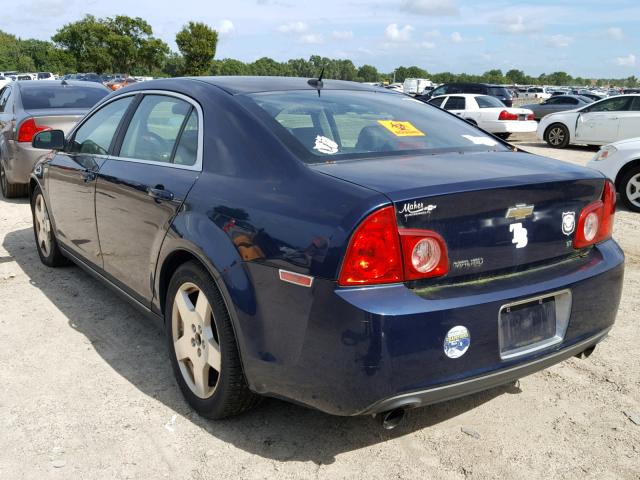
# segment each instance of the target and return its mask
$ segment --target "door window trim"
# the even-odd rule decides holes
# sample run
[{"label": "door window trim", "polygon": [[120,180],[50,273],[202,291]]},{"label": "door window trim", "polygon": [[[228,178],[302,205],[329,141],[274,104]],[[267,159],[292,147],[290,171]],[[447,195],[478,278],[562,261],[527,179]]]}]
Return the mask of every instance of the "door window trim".
[{"label": "door window trim", "polygon": [[[154,95],[174,97],[189,103],[197,113],[198,117],[198,144],[195,165],[184,165],[172,163],[123,157],[112,155],[108,156],[110,160],[125,161],[135,163],[147,164],[200,172],[202,171],[203,156],[204,130],[204,121],[202,109],[198,102],[187,96],[179,93],[161,90],[137,90],[126,95],[137,94],[141,94],[140,100],[136,103],[136,108],[121,126],[121,131],[117,133],[122,136],[117,143],[118,153],[130,124],[134,114],[143,98],[147,95]],[[176,145],[180,140],[184,129],[181,128],[180,134],[176,139]],[[120,98],[125,95],[121,95]]]},{"label": "door window trim", "polygon": [[[147,90],[137,90],[118,95],[98,105],[88,113],[84,120],[75,127],[69,136],[72,139],[76,132],[96,111],[117,100],[130,96],[139,96],[139,99],[134,99],[129,108],[123,117],[114,135],[114,141],[110,144],[109,154],[104,156],[107,160],[112,160],[135,163],[146,164],[199,172],[203,170],[204,119],[202,108],[199,103],[192,98],[180,93],[166,90],[149,89]],[[140,102],[147,95],[159,95],[177,98],[190,104],[196,110],[198,117],[198,143],[196,161],[194,165],[184,165],[172,163],[121,157],[112,154],[115,147],[120,148],[123,139]],[[180,136],[175,140],[179,142]]]}]

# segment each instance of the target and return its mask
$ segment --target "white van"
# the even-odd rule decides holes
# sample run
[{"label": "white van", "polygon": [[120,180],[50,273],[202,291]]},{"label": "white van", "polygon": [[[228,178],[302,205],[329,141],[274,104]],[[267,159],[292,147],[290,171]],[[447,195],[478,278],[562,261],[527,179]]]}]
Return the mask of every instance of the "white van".
[{"label": "white van", "polygon": [[403,84],[403,89],[404,93],[409,94],[419,95],[423,93],[426,88],[431,88],[434,86],[433,82],[428,79],[420,78],[406,78]]}]

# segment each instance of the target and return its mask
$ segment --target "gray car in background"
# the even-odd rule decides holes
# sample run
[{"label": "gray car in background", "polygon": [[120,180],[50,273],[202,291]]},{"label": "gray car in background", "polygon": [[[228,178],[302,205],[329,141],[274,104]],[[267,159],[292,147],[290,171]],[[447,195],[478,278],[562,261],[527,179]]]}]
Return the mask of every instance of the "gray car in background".
[{"label": "gray car in background", "polygon": [[520,108],[528,109],[533,111],[536,120],[539,120],[549,114],[583,107],[594,101],[590,99],[579,95],[557,95],[559,96],[554,96],[540,103],[529,104],[520,106]]},{"label": "gray car in background", "polygon": [[62,130],[66,133],[100,100],[111,92],[101,84],[87,82],[65,81],[52,81],[45,80],[34,82],[10,82],[0,90],[0,188],[4,197],[9,198],[27,195],[30,174],[34,165],[43,152],[32,147],[31,142],[33,137],[37,132],[45,130]]}]

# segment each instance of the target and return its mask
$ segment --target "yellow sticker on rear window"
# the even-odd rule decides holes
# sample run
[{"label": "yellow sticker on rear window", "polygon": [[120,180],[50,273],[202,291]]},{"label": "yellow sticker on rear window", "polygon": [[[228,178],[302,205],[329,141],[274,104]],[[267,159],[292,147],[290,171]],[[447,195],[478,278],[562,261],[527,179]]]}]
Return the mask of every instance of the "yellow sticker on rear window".
[{"label": "yellow sticker on rear window", "polygon": [[414,126],[413,124],[407,121],[401,121],[379,120],[378,123],[387,129],[392,133],[397,136],[402,137],[408,137],[425,136],[425,134]]}]

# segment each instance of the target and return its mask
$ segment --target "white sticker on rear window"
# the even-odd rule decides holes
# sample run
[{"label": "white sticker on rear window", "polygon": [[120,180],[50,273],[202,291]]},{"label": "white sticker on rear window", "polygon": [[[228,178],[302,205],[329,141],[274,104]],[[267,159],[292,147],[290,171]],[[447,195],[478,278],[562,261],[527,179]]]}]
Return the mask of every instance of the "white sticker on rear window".
[{"label": "white sticker on rear window", "polygon": [[469,135],[462,135],[463,138],[465,138],[475,144],[479,145],[496,146],[498,143],[494,140],[488,137],[475,136]]},{"label": "white sticker on rear window", "polygon": [[338,153],[338,144],[332,140],[326,137],[322,136],[317,136],[315,140],[315,144],[314,149],[322,153],[332,155]]}]

